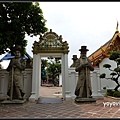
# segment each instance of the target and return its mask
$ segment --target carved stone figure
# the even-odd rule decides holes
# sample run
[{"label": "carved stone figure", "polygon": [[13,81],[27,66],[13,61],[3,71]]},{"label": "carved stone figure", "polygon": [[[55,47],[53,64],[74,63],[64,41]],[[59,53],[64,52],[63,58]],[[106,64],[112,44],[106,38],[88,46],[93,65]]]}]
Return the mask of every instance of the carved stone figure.
[{"label": "carved stone figure", "polygon": [[78,72],[78,79],[75,91],[75,95],[80,98],[91,98],[92,91],[91,88],[90,74],[91,73],[89,72],[94,70],[94,68],[91,63],[89,59],[86,57],[86,52],[89,50],[85,48],[87,47],[85,46],[81,46],[81,49],[78,51],[81,51],[81,55],[80,57],[76,62],[76,64],[75,71]]},{"label": "carved stone figure", "polygon": [[14,48],[15,54],[15,58],[11,59],[11,60],[7,69],[8,72],[9,70],[9,75],[8,88],[7,95],[10,97],[7,99],[13,100],[11,99],[16,99],[23,100],[23,97],[25,93],[23,87],[23,78],[22,71],[25,69],[26,65],[25,61],[22,59],[21,54],[21,46],[18,46],[18,45]]},{"label": "carved stone figure", "polygon": [[76,62],[77,58],[78,60],[77,55],[73,55],[73,59],[72,57],[73,63],[70,67],[75,67]]}]

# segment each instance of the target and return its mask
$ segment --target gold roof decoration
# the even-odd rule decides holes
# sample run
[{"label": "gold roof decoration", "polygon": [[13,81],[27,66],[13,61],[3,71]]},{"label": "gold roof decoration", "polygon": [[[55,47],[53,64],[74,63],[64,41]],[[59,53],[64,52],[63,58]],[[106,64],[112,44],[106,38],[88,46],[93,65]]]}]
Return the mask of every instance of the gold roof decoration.
[{"label": "gold roof decoration", "polygon": [[105,54],[105,51],[102,47],[102,45],[100,48],[102,52],[102,54]]},{"label": "gold roof decoration", "polygon": [[93,55],[92,56],[93,61],[95,59]]},{"label": "gold roof decoration", "polygon": [[117,21],[116,32],[119,32],[118,28],[119,22],[118,24],[118,19]]},{"label": "gold roof decoration", "polygon": [[64,41],[63,43],[62,39],[62,35],[58,36],[54,31],[53,33],[51,28],[50,31],[51,32],[47,32],[43,35],[44,36],[40,35],[39,42],[37,42],[35,41],[33,45],[33,52],[34,54],[41,53],[61,53],[68,54],[69,50],[68,51],[69,47],[67,41]]}]

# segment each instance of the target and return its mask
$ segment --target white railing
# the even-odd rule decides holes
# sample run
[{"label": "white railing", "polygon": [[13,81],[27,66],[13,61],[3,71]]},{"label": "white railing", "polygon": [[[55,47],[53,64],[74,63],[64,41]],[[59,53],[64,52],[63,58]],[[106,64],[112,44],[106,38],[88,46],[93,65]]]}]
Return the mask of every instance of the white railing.
[{"label": "white railing", "polygon": [[[75,72],[75,68],[73,67],[71,68],[69,68],[68,71],[69,78],[66,83],[68,85],[65,85],[66,87],[67,92],[66,90],[65,93],[66,98],[70,98],[74,99],[76,97],[74,93],[75,91],[76,86],[78,78],[78,74],[79,73]],[[92,96],[95,98],[102,98],[103,96],[101,84],[101,80],[99,78],[99,68],[95,68],[93,72],[92,71],[90,75],[91,77],[91,82],[92,92]],[[9,74],[5,69],[1,69],[0,72],[0,100],[6,99],[7,98],[7,94],[8,78],[9,77],[8,74]],[[32,69],[25,69],[25,71],[23,71],[24,88],[25,92],[25,98],[27,99],[31,96],[32,88]]]}]

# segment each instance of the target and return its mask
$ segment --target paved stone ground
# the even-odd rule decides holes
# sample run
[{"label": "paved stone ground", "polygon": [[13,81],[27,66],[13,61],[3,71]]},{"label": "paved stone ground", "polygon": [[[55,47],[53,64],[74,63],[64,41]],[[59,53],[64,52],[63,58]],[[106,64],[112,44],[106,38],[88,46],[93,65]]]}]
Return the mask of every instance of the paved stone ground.
[{"label": "paved stone ground", "polygon": [[[79,104],[74,103],[74,100],[69,100],[71,101],[63,101],[63,103],[55,104],[38,104],[35,102],[29,102],[29,101],[23,104],[5,104],[0,104],[0,116],[1,120],[3,118],[38,118],[40,119],[45,118],[120,118],[120,107],[118,106],[114,106],[110,107],[108,106],[104,107],[103,104],[103,100],[97,100],[97,102],[96,103],[88,104],[83,104],[77,105]],[[52,88],[47,88],[47,87],[40,90],[44,90],[42,91],[49,89],[49,94],[50,96],[50,89],[52,92],[53,95],[53,89],[56,91],[57,91],[57,87],[56,89],[52,87]],[[58,92],[60,90],[61,88],[58,88]],[[46,96],[48,93],[48,92],[46,92]],[[45,93],[44,96],[45,98]]]},{"label": "paved stone ground", "polygon": [[[40,95],[41,97],[45,97],[56,98],[57,97],[62,98],[62,94],[61,96],[62,92],[62,87],[41,87],[40,90]],[[54,94],[56,93],[60,92],[59,93],[61,94]]]}]

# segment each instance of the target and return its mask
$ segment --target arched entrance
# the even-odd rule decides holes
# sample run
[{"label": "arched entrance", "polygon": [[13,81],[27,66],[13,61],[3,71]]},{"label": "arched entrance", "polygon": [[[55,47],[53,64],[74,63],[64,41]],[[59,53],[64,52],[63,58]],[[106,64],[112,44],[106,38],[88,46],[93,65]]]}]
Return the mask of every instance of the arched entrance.
[{"label": "arched entrance", "polygon": [[66,99],[66,94],[65,92],[67,91],[66,88],[68,77],[68,55],[69,49],[68,51],[69,47],[67,41],[62,42],[62,38],[61,34],[59,37],[54,31],[53,33],[51,28],[50,30],[51,31],[46,33],[42,36],[43,35],[40,35],[40,39],[39,42],[37,42],[35,41],[33,45],[33,66],[32,83],[32,90],[31,95],[29,99],[33,100],[37,100],[40,96],[40,92],[41,76],[41,58],[44,57],[52,56],[55,57],[60,57],[62,61],[62,91],[63,99]]}]

